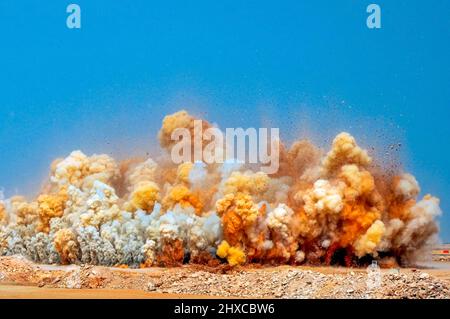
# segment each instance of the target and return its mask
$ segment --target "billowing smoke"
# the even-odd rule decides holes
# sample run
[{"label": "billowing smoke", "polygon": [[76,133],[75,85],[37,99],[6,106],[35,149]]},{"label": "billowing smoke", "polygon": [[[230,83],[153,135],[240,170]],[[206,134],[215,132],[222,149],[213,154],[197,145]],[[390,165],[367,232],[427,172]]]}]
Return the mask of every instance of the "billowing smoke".
[{"label": "billowing smoke", "polygon": [[[402,264],[412,263],[437,236],[438,230],[436,219],[441,213],[438,199],[429,195],[417,200],[420,190],[416,178],[406,173],[386,174],[349,133],[340,133],[334,140],[329,151],[323,151],[306,140],[296,141],[289,149],[280,142],[280,168],[276,174],[269,175],[258,169],[229,158],[222,163],[206,164],[202,160],[175,165],[167,155],[156,159],[132,159],[118,163],[108,155],[86,155],[80,151],[75,151],[65,158],[56,160],[51,164],[50,176],[39,196],[30,202],[20,195],[9,198],[0,197],[0,255],[20,254],[38,262],[67,264],[78,263],[140,267],[180,265],[187,262],[212,265],[227,262],[231,265],[250,263],[291,264],[307,263],[311,264],[332,263],[341,255],[342,262],[348,265],[364,264],[373,259],[393,259]],[[168,155],[176,143],[170,138],[175,129],[184,128],[193,131],[195,117],[183,111],[165,117],[159,136],[161,146]],[[213,127],[208,122],[202,122],[205,128]]]}]

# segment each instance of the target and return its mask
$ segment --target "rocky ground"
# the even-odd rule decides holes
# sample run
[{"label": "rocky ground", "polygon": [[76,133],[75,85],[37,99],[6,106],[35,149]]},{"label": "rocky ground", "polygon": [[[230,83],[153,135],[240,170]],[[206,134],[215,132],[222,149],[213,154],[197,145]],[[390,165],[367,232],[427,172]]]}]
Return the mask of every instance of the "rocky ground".
[{"label": "rocky ground", "polygon": [[0,297],[6,298],[29,297],[52,298],[59,297],[71,297],[71,292],[75,292],[72,296],[91,298],[93,290],[99,292],[98,296],[118,298],[148,297],[153,298],[185,296],[189,297],[262,298],[450,298],[450,271],[407,269],[382,269],[381,286],[368,289],[366,269],[357,269],[322,267],[294,267],[290,266],[268,267],[245,267],[232,269],[226,266],[215,268],[187,265],[175,268],[128,269],[82,265],[58,266],[38,265],[17,256],[11,257],[0,257]]}]

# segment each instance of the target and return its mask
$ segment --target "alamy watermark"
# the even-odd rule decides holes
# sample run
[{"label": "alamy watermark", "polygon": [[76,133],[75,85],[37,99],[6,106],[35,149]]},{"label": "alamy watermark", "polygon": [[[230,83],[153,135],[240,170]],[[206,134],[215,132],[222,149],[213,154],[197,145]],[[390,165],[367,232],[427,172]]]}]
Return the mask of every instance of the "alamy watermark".
[{"label": "alamy watermark", "polygon": [[193,162],[202,161],[207,164],[218,163],[223,163],[227,160],[235,160],[242,163],[257,164],[261,164],[261,171],[269,174],[273,174],[277,172],[279,168],[279,153],[280,147],[279,128],[261,128],[257,129],[253,128],[249,128],[245,130],[242,128],[226,128],[225,134],[219,129],[215,127],[210,127],[203,131],[204,126],[201,120],[195,120],[193,129],[182,128],[178,128],[173,131],[171,135],[171,139],[176,142],[171,151],[171,156],[172,160],[176,165],[185,162]]},{"label": "alamy watermark", "polygon": [[382,273],[377,261],[372,261],[372,264],[367,267],[367,277],[368,275],[366,282],[367,289],[369,292],[373,292],[381,287],[382,283]]},{"label": "alamy watermark", "polygon": [[379,5],[377,4],[369,4],[366,9],[366,12],[371,14],[367,17],[366,24],[369,29],[380,29],[381,27],[381,9]]},{"label": "alamy watermark", "polygon": [[[71,3],[66,8],[66,13],[70,13],[69,14],[66,19],[66,24],[67,28],[72,29],[81,29],[81,8],[79,4]],[[371,3],[366,8],[366,12],[369,14],[366,20],[366,26],[370,29],[381,29],[381,8],[379,4]]]},{"label": "alamy watermark", "polygon": [[66,9],[66,13],[70,13],[67,17],[66,22],[66,26],[70,29],[80,29],[81,27],[81,9],[79,5],[77,4],[69,4]]}]

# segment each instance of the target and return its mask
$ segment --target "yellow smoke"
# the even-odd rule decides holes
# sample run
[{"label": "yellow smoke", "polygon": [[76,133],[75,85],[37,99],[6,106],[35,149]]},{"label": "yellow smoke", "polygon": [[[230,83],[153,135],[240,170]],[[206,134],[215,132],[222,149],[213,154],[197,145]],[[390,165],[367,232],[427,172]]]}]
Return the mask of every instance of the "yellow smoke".
[{"label": "yellow smoke", "polygon": [[221,258],[226,258],[228,262],[231,266],[233,266],[245,263],[246,259],[245,253],[238,247],[234,247],[229,245],[227,241],[223,240],[221,243],[218,247],[217,251],[217,255]]}]

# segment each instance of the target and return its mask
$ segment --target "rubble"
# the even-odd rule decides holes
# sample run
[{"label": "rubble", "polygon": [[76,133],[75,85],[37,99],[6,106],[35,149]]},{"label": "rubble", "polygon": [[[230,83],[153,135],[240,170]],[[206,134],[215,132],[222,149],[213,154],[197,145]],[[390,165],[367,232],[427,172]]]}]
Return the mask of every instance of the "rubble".
[{"label": "rubble", "polygon": [[188,265],[172,268],[122,269],[123,268],[78,265],[62,266],[49,266],[35,264],[21,257],[13,256],[11,257],[0,257],[0,285],[11,283],[18,285],[33,286],[49,288],[84,289],[117,289],[117,294],[122,289],[135,289],[162,295],[172,294],[181,295],[219,297],[264,298],[379,298],[450,298],[450,286],[449,275],[443,280],[424,271],[404,269],[394,273],[388,270],[382,270],[381,286],[375,289],[368,289],[366,269],[355,269],[323,267],[312,268],[287,266],[273,267],[238,267],[219,270],[215,268]]}]

